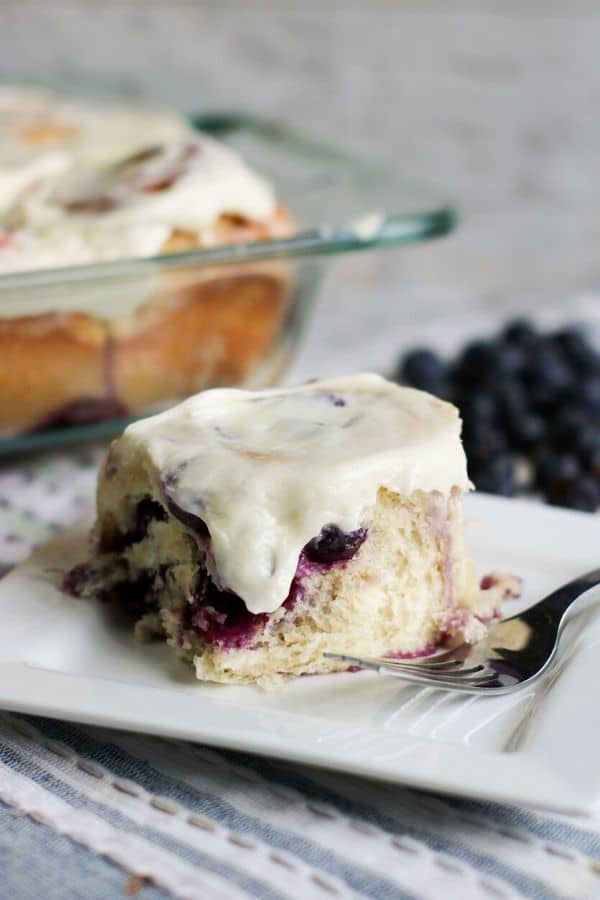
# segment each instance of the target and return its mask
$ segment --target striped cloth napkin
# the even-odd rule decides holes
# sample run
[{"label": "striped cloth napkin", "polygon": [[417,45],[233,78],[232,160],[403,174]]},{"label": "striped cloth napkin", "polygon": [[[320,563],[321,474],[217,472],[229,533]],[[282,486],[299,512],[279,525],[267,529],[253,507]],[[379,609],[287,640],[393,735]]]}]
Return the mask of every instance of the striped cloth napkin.
[{"label": "striped cloth napkin", "polygon": [[[383,900],[399,898],[600,898],[600,818],[580,819],[441,797],[228,751],[209,749],[185,742],[112,731],[13,714],[0,714],[0,898],[56,900],[137,897],[147,900],[170,897],[223,900],[248,897],[307,900],[368,897]],[[0,468],[0,566],[8,567],[24,557],[33,546],[90,511],[100,447],[78,453],[45,455],[26,465],[5,465]]]}]

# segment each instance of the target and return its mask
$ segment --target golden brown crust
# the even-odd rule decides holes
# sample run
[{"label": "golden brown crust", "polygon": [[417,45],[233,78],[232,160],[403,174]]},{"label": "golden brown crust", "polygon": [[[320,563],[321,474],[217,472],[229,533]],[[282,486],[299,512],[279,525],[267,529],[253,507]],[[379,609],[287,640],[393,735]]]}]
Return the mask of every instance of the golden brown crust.
[{"label": "golden brown crust", "polygon": [[[224,213],[220,215],[214,227],[214,244],[221,246],[258,241],[287,236],[293,233],[294,225],[286,210],[281,206],[277,206],[271,218],[265,222],[254,222],[237,213]],[[179,229],[174,230],[162,248],[161,253],[165,254],[182,252],[200,248],[201,244],[196,233]]]},{"label": "golden brown crust", "polygon": [[90,317],[78,314],[46,315],[9,320],[0,320],[0,435],[18,433],[44,424],[54,411],[64,408],[82,399],[100,398],[106,393],[104,356],[105,332],[102,323]]},{"label": "golden brown crust", "polygon": [[[141,411],[210,386],[241,383],[275,345],[284,317],[291,283],[282,263],[256,263],[227,267],[187,267],[161,273],[153,293],[131,318],[109,320],[73,313],[0,320],[0,435],[14,434],[55,422],[84,421]],[[252,223],[229,214],[220,217],[215,229],[219,244],[246,242],[291,233],[294,227],[287,213],[279,207],[269,223]],[[163,248],[163,254],[198,248],[197,234],[175,230]]]},{"label": "golden brown crust", "polygon": [[135,333],[116,339],[114,377],[117,394],[128,408],[136,410],[154,403],[179,398],[209,386],[235,384],[243,380],[273,344],[279,332],[285,308],[288,281],[276,272],[253,270],[249,266],[236,273],[216,275],[212,278],[164,291],[164,302],[156,296],[136,318]]},{"label": "golden brown crust", "polygon": [[19,128],[19,137],[25,142],[35,147],[65,143],[73,141],[78,135],[79,131],[76,127],[70,124],[53,121],[44,121],[24,125]]}]

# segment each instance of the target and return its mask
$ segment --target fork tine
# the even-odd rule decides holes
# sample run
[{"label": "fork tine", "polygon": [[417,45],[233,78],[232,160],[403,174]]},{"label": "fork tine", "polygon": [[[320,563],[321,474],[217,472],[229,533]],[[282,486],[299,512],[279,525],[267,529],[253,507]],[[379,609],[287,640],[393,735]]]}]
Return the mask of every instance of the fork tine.
[{"label": "fork tine", "polygon": [[413,684],[436,689],[461,692],[474,692],[492,687],[500,687],[497,674],[489,670],[471,677],[441,676],[421,675],[417,673],[398,670],[392,670],[380,666],[376,671],[380,674],[385,674]]},{"label": "fork tine", "polygon": [[[325,652],[325,658],[388,675],[407,682],[435,689],[475,694],[507,694],[534,681],[548,671],[555,657],[562,626],[576,601],[588,594],[591,588],[600,585],[600,568],[575,578],[520,614],[498,622],[491,626],[486,636],[472,645],[465,643],[450,650],[416,659],[366,658]],[[516,650],[513,645],[514,628],[523,628],[527,637]],[[599,595],[593,594],[592,602],[597,601]]]},{"label": "fork tine", "polygon": [[436,670],[409,668],[394,665],[390,666],[384,658],[380,660],[374,659],[370,661],[374,663],[379,662],[378,672],[393,674],[397,671],[399,674],[405,671],[409,674],[419,675],[430,680],[449,682],[453,680],[459,682],[480,683],[482,686],[487,678],[498,684],[499,674],[490,664],[490,660],[467,667],[440,672]]},{"label": "fork tine", "polygon": [[407,659],[397,659],[382,657],[382,662],[388,663],[396,665],[405,666],[421,670],[444,671],[450,671],[459,666],[462,665],[462,661],[458,659],[452,659],[441,662],[428,662],[425,658],[424,661]]},{"label": "fork tine", "polygon": [[480,675],[470,678],[459,678],[452,676],[434,676],[396,669],[388,669],[384,667],[374,668],[378,674],[384,674],[415,685],[441,690],[467,692],[486,687],[495,683],[495,677],[491,678],[487,673],[483,679]]},{"label": "fork tine", "polygon": [[392,661],[381,658],[363,658],[327,653],[325,657],[337,660],[382,674],[387,674],[409,682],[446,690],[466,690],[499,686],[497,673],[487,665],[479,665],[468,668],[447,672],[427,671],[422,668],[398,665],[396,661]]},{"label": "fork tine", "polygon": [[429,681],[433,681],[446,683],[455,682],[473,682],[489,676],[491,671],[482,666],[467,670],[463,670],[453,673],[448,674],[424,673],[416,672],[413,670],[391,669],[384,665],[379,667],[379,671],[393,674],[397,673],[400,675],[404,673],[415,675],[425,678]]},{"label": "fork tine", "polygon": [[379,666],[402,671],[412,671],[416,673],[432,675],[433,676],[452,676],[461,677],[481,672],[484,668],[482,664],[478,664],[468,667],[463,667],[459,660],[456,665],[449,668],[441,668],[425,666],[415,666],[402,664],[395,661],[391,662],[383,658],[380,660],[371,660],[374,662],[379,662]]},{"label": "fork tine", "polygon": [[425,664],[413,665],[411,661],[407,661],[384,658],[363,658],[347,656],[343,654],[325,653],[326,658],[343,662],[363,668],[390,671],[402,671],[435,677],[464,677],[482,673],[484,666],[479,664],[466,668],[459,668],[463,663],[459,660],[452,660],[452,667],[431,667]]}]

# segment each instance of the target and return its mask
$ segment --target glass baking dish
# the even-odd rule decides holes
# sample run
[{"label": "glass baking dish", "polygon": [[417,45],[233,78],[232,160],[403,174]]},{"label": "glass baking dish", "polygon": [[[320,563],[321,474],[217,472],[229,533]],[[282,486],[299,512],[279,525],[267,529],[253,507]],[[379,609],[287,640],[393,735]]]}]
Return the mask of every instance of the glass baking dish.
[{"label": "glass baking dish", "polygon": [[[272,122],[245,115],[216,113],[192,117],[194,126],[228,143],[274,184],[278,198],[299,227],[293,236],[250,243],[191,250],[153,257],[0,275],[0,455],[115,435],[132,419],[165,406],[206,387],[232,385],[259,387],[275,383],[283,372],[301,335],[329,257],[342,253],[393,246],[443,235],[452,228],[456,217],[452,206],[430,189],[398,178],[394,173],[299,136]],[[137,297],[142,307],[150,295],[162,312],[142,328],[112,327]],[[19,426],[20,409],[30,415],[36,403],[51,414],[37,416],[34,428]],[[51,335],[39,321],[40,301],[52,314]],[[34,324],[23,341],[22,330],[13,326],[26,320]],[[68,396],[70,402],[62,407],[57,397]],[[59,323],[69,320],[69,334]]]}]

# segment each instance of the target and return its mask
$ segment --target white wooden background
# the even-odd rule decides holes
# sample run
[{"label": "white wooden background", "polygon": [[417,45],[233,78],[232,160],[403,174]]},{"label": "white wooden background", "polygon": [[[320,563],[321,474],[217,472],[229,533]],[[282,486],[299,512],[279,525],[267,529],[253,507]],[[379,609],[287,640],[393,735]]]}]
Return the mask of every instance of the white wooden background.
[{"label": "white wooden background", "polygon": [[457,199],[464,218],[455,236],[429,245],[349,260],[331,272],[298,373],[359,365],[386,366],[401,341],[406,324],[485,309],[495,312],[537,304],[541,298],[559,302],[599,286],[600,269],[600,2],[577,0],[422,0],[362,0],[197,2],[181,0],[0,0],[0,79],[40,81],[89,93],[116,94],[173,103],[184,109],[243,107],[291,121],[298,128],[348,145],[444,188]]}]

